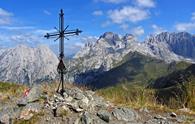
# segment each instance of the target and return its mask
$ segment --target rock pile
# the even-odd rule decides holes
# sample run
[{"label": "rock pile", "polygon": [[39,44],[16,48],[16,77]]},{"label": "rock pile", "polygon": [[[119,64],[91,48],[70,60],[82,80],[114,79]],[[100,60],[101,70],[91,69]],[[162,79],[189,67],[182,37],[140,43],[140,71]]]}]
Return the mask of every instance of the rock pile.
[{"label": "rock pile", "polygon": [[166,113],[166,115],[159,115],[155,114],[146,108],[140,109],[141,110],[136,110],[124,107],[118,107],[109,102],[105,100],[101,97],[96,95],[95,92],[89,90],[83,91],[76,87],[70,88],[66,88],[64,93],[64,97],[56,93],[52,95],[47,94],[42,92],[40,86],[34,86],[30,91],[27,96],[24,97],[9,105],[3,105],[3,107],[0,107],[0,124],[11,124],[20,121],[43,124],[59,124],[63,123],[68,124],[155,124],[159,123],[164,124],[174,124],[183,123],[185,119],[184,116],[182,117],[174,113]]},{"label": "rock pile", "polygon": [[93,124],[114,123],[112,124],[119,123],[124,123],[131,122],[136,123],[138,120],[138,113],[134,110],[126,108],[115,108],[112,104],[107,101],[105,101],[102,97],[96,96],[94,92],[90,91],[81,91],[81,90],[77,88],[72,88],[74,89],[66,89],[64,93],[64,97],[58,94],[56,94],[52,97],[48,99],[46,105],[45,103],[45,107],[51,110],[56,110],[57,112],[57,116],[59,116],[58,109],[63,109],[64,111],[68,111],[68,113],[74,113],[78,114],[78,116],[74,123],[77,124]]}]

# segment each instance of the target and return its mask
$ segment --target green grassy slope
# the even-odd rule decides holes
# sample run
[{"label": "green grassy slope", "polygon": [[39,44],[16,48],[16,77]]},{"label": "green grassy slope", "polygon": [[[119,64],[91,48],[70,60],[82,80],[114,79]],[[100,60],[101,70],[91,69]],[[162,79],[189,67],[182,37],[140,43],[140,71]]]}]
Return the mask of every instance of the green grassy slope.
[{"label": "green grassy slope", "polygon": [[155,81],[156,82],[149,87],[156,89],[157,89],[156,96],[157,97],[159,102],[163,104],[169,105],[171,107],[180,106],[187,107],[191,108],[195,110],[195,65],[193,64],[187,68],[183,70],[176,71],[166,76],[160,78]]},{"label": "green grassy slope", "polygon": [[165,61],[158,60],[154,58],[142,55],[142,54],[135,52],[134,53],[130,53],[124,57],[124,59],[119,63],[114,66],[116,67],[104,73],[97,77],[96,78],[93,82],[89,84],[92,87],[97,89],[106,87],[113,86],[117,84],[124,83],[128,83],[147,84],[153,82],[153,81],[162,76],[164,76],[174,71],[181,69],[183,69],[189,66],[189,64],[184,62],[177,63],[173,63],[169,64],[164,62]]}]

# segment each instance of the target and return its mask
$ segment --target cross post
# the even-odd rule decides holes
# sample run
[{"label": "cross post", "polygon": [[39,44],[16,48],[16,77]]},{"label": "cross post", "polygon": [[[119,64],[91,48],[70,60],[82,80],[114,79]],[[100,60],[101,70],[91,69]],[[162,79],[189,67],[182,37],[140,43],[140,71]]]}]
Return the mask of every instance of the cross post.
[{"label": "cross post", "polygon": [[[55,41],[59,39],[59,63],[57,69],[58,72],[60,76],[60,81],[59,85],[57,89],[57,93],[59,93],[63,96],[64,96],[63,93],[65,92],[64,85],[64,74],[66,74],[66,68],[64,62],[64,38],[68,40],[70,40],[66,37],[70,36],[79,35],[82,31],[78,29],[74,30],[67,30],[69,26],[66,26],[66,28],[64,28],[64,14],[62,9],[60,10],[59,19],[59,29],[55,28],[57,31],[58,32],[51,33],[47,33],[44,37],[48,39],[51,38],[56,38]],[[60,90],[60,86],[61,84],[61,88]]]}]

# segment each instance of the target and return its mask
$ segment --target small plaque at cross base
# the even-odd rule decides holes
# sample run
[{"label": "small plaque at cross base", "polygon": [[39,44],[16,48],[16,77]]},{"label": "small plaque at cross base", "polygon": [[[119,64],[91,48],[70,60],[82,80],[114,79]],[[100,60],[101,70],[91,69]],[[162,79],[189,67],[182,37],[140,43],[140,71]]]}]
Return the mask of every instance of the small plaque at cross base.
[{"label": "small plaque at cross base", "polygon": [[[60,81],[59,85],[57,89],[57,93],[59,93],[63,96],[64,96],[63,93],[65,92],[64,85],[64,73],[65,75],[67,71],[64,63],[64,38],[68,40],[67,36],[79,35],[82,31],[78,29],[72,30],[67,30],[69,26],[66,26],[66,28],[64,28],[64,14],[62,9],[60,10],[59,19],[59,29],[55,28],[57,31],[53,33],[47,33],[44,37],[48,39],[51,38],[56,38],[56,40],[55,41],[59,39],[59,63],[57,69],[58,72],[60,76]],[[60,88],[61,85],[61,90]]]}]

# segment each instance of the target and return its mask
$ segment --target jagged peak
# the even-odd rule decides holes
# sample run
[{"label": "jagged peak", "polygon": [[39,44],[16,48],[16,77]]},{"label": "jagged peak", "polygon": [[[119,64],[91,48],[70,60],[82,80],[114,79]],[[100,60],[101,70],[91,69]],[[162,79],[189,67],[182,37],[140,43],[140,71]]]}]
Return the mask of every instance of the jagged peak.
[{"label": "jagged peak", "polygon": [[103,38],[107,40],[119,40],[120,38],[118,34],[111,32],[105,32],[104,34],[100,36],[100,39]]},{"label": "jagged peak", "polygon": [[[179,41],[185,41],[187,40],[182,40],[187,38],[190,39],[194,37],[192,34],[191,34],[187,32],[162,32],[162,33],[155,35],[151,35],[146,42],[150,42],[148,43],[155,42],[172,42],[176,40],[177,39],[182,39]],[[173,39],[175,40],[170,40]]]},{"label": "jagged peak", "polygon": [[129,33],[125,34],[125,37],[124,35],[122,39],[126,41],[127,40],[131,40],[135,38],[133,34],[127,34]]},{"label": "jagged peak", "polygon": [[162,32],[159,34],[153,35],[150,37],[158,37],[163,36],[172,35],[185,36],[194,36],[188,32]]}]

